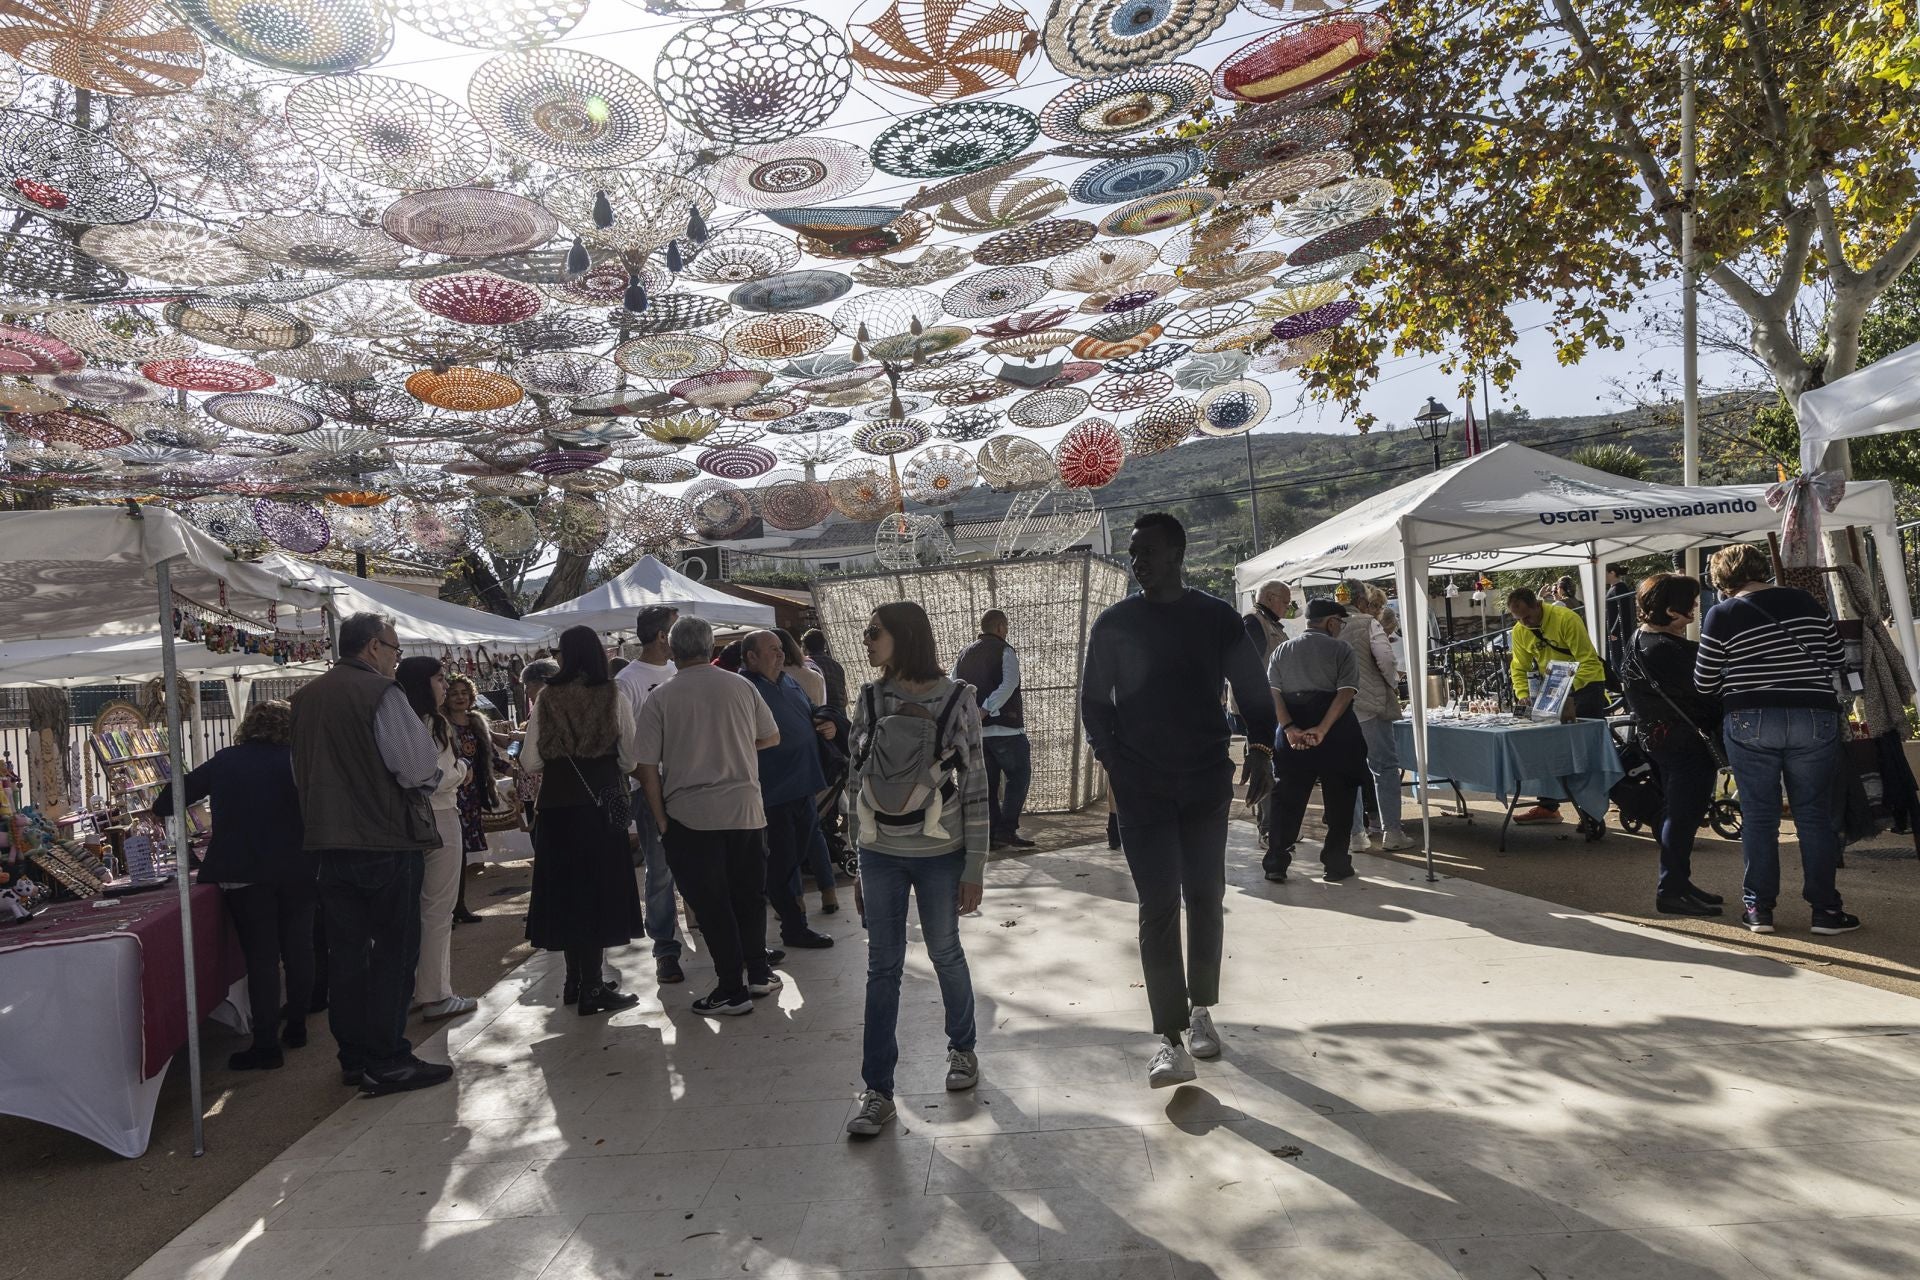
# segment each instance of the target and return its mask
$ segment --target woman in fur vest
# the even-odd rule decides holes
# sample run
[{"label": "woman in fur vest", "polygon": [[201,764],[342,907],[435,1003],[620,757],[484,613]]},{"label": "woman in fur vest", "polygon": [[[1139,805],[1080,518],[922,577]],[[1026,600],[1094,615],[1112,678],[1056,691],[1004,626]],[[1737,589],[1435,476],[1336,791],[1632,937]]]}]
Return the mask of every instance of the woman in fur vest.
[{"label": "woman in fur vest", "polygon": [[565,1003],[575,1003],[582,1016],[631,1008],[639,999],[602,978],[603,949],[627,944],[642,932],[642,910],[628,843],[628,777],[636,763],[634,722],[627,703],[610,678],[607,658],[595,631],[583,626],[567,629],[559,639],[559,668],[530,712],[520,766],[543,774],[531,832],[535,856],[526,934],[532,946],[564,953],[566,961]]}]

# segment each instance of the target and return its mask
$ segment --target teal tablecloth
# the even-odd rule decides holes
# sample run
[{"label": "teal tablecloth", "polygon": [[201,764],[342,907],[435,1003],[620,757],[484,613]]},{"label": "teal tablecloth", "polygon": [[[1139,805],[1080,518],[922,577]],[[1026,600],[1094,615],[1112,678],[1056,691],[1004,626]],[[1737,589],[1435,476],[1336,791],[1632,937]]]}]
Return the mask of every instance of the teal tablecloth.
[{"label": "teal tablecloth", "polygon": [[[1571,798],[1583,813],[1596,817],[1606,814],[1611,787],[1625,775],[1604,720],[1585,719],[1565,724],[1480,725],[1429,723],[1427,732],[1429,750],[1428,773],[1432,779],[1452,779],[1462,790],[1493,794],[1506,803],[1514,797]],[[1417,771],[1411,722],[1403,719],[1394,726],[1401,767],[1411,773]]]}]

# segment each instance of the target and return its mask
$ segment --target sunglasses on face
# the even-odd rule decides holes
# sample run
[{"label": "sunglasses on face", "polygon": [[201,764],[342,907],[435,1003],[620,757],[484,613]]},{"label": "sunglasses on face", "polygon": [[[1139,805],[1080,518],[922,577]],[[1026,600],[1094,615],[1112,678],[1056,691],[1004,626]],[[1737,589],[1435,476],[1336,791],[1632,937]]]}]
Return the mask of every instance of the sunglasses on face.
[{"label": "sunglasses on face", "polygon": [[877,625],[869,625],[863,633],[864,640],[868,642],[874,642],[883,637],[886,633],[883,628]]}]

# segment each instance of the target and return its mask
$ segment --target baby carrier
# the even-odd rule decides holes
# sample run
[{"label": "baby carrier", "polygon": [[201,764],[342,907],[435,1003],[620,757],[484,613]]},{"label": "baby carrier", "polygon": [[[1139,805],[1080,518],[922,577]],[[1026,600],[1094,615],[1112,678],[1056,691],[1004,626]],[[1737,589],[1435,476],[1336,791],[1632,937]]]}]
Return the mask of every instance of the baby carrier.
[{"label": "baby carrier", "polygon": [[962,698],[973,696],[967,683],[957,680],[937,715],[918,704],[898,700],[886,715],[879,714],[876,684],[866,684],[861,693],[867,730],[854,755],[847,784],[852,800],[856,844],[865,844],[885,832],[950,839],[957,833],[948,827],[945,813],[960,792],[955,774],[965,763],[958,749],[942,757],[941,744]]}]

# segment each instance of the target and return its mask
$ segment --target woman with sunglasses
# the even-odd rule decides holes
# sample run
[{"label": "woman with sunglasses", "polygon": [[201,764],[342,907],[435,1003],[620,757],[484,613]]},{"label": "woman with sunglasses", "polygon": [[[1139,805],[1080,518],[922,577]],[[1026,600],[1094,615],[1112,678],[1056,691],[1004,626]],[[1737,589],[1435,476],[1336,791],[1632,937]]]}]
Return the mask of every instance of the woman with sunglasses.
[{"label": "woman with sunglasses", "polygon": [[[990,832],[980,714],[968,687],[949,678],[940,665],[929,619],[917,602],[895,602],[876,609],[863,635],[868,660],[881,674],[856,697],[852,728],[852,767],[843,801],[858,850],[869,940],[862,1071],[865,1088],[847,1131],[855,1136],[875,1137],[895,1114],[894,1075],[899,1053],[896,1032],[907,940],[907,897],[914,896],[929,958],[941,989],[948,1043],[947,1090],[971,1089],[978,1079],[973,991],[957,918],[980,907]],[[932,721],[933,776],[943,782],[909,821],[874,813],[865,784],[867,772],[883,769],[899,744],[912,742],[914,720]]]}]

